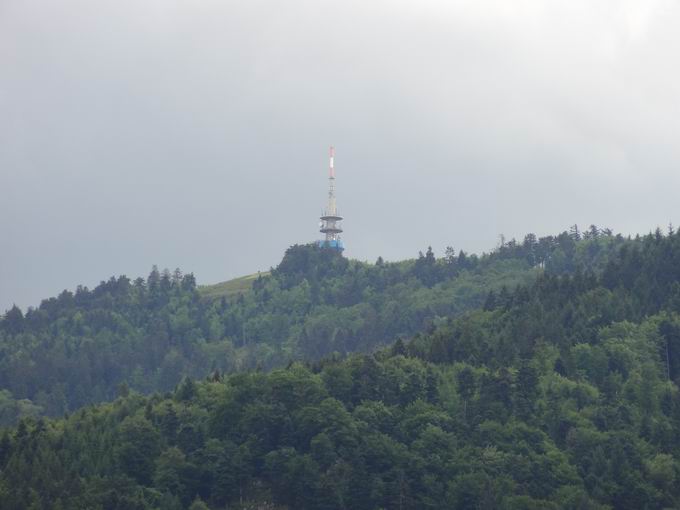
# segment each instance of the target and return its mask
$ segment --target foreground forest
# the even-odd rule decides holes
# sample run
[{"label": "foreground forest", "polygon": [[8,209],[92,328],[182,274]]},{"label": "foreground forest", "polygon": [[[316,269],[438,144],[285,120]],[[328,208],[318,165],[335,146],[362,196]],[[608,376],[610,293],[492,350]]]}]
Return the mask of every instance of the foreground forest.
[{"label": "foreground forest", "polygon": [[[294,362],[269,372],[254,370],[224,376],[217,371],[199,381],[187,377],[171,392],[145,396],[122,385],[114,402],[84,408],[61,419],[28,418],[0,434],[0,507],[4,509],[352,509],[659,509],[680,507],[680,392],[680,233],[656,233],[630,242],[607,236],[571,242],[582,253],[603,253],[586,265],[541,272],[537,278],[518,287],[487,293],[480,307],[458,316],[433,320],[426,329],[372,353],[330,356],[311,363]],[[309,276],[282,266],[272,276],[294,287]],[[488,265],[516,259],[516,253],[506,247],[485,258]],[[288,258],[323,256],[308,248],[294,248]],[[446,268],[445,259],[419,267]],[[443,285],[431,279],[424,287]]]},{"label": "foreground forest", "polygon": [[197,287],[193,274],[153,270],[147,279],[112,278],[91,290],[80,286],[75,292],[65,291],[25,313],[15,307],[0,320],[0,425],[14,423],[23,416],[60,416],[88,404],[115,399],[121,384],[144,394],[171,391],[184,377],[203,378],[208,373],[281,367],[294,360],[317,360],[330,355],[370,351],[431,328],[445,319],[482,306],[489,291],[506,292],[534,280],[542,268],[553,274],[570,273],[578,268],[599,270],[620,245],[632,242],[593,227],[581,234],[575,226],[570,232],[538,239],[530,233],[522,242],[506,242],[489,254],[478,256],[449,250],[440,259],[430,250],[413,260],[388,264],[379,258],[375,264],[362,263],[313,246],[294,246],[287,251],[277,269],[254,280],[251,289],[226,298]]}]

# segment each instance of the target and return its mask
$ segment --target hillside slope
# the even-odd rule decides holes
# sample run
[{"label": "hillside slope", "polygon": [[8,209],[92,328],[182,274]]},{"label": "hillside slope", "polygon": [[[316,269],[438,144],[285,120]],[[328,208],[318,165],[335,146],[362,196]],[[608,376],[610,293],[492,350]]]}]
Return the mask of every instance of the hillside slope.
[{"label": "hillside slope", "polygon": [[259,278],[268,276],[270,272],[263,272],[244,276],[216,284],[208,285],[202,285],[198,287],[199,294],[203,299],[214,300],[224,298],[229,299],[233,298],[241,294],[246,293],[251,290],[254,282]]},{"label": "hillside slope", "polygon": [[490,290],[502,293],[535,279],[542,264],[549,273],[570,273],[578,267],[598,269],[625,239],[597,233],[585,238],[569,234],[539,239],[530,235],[521,243],[510,242],[484,256],[448,253],[438,260],[430,250],[411,261],[369,264],[343,258],[334,252],[311,246],[295,246],[288,250],[279,266],[270,273],[246,277],[212,287],[197,288],[193,275],[153,270],[147,279],[112,278],[91,290],[81,287],[74,292],[66,291],[24,314],[18,309],[11,309],[0,322],[0,419],[0,423],[11,423],[18,417],[31,414],[61,415],[87,404],[114,398],[124,385],[142,393],[172,390],[184,375],[200,379],[216,371],[222,373],[258,367],[267,370],[297,360],[314,360],[336,353],[368,352],[436,326],[446,317],[455,317],[484,303]]},{"label": "hillside slope", "polygon": [[607,260],[601,274],[541,275],[535,283],[488,296],[484,309],[440,321],[430,330],[374,353],[304,365],[296,363],[269,373],[249,372],[197,382],[187,379],[170,395],[145,397],[125,391],[115,402],[82,410],[63,420],[26,420],[0,437],[0,506],[9,510],[24,508],[27,502],[38,508],[136,508],[145,509],[222,508],[337,509],[370,510],[379,508],[418,509],[676,509],[680,504],[680,391],[680,236],[656,234],[624,246]]}]

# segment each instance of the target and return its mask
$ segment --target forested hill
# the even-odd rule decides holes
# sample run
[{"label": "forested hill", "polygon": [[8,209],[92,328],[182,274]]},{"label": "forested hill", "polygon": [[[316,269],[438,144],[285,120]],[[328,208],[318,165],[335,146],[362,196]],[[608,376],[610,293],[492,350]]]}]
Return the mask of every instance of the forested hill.
[{"label": "forested hill", "polygon": [[[623,245],[606,259],[601,271],[557,275],[544,272],[535,282],[510,291],[495,292],[486,297],[484,307],[452,319],[444,319],[409,341],[400,341],[373,354],[354,354],[345,359],[327,359],[307,365],[297,363],[270,372],[252,371],[196,382],[186,378],[171,394],[146,396],[125,390],[114,402],[84,409],[60,420],[24,419],[17,427],[0,434],[0,508],[11,510],[30,508],[242,509],[251,508],[311,510],[322,509],[506,509],[629,510],[680,508],[680,235],[658,233]],[[285,272],[293,287],[304,271]],[[499,252],[486,262],[490,264],[503,260]]]},{"label": "forested hill", "polygon": [[379,258],[375,264],[362,263],[313,246],[294,246],[288,250],[277,268],[253,281],[251,290],[220,298],[197,287],[193,274],[153,270],[147,279],[112,278],[91,290],[80,286],[75,292],[66,291],[25,312],[13,307],[0,322],[0,423],[11,423],[19,416],[44,413],[59,416],[89,403],[113,399],[122,383],[141,393],[172,390],[184,375],[202,379],[209,373],[284,366],[291,360],[313,360],[336,353],[366,352],[427,330],[447,318],[481,306],[491,290],[503,296],[520,284],[532,282],[543,266],[548,273],[570,273],[578,268],[599,270],[626,240],[593,227],[583,234],[576,229],[551,237],[526,236],[522,242],[509,241],[489,254],[478,256],[449,250],[439,259],[429,249],[416,259],[390,264]]}]

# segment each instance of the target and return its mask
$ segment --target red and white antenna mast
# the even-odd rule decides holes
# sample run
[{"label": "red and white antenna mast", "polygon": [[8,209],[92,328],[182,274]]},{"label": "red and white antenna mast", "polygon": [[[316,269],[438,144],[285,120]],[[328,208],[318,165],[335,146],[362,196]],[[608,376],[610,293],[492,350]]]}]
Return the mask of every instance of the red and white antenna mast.
[{"label": "red and white antenna mast", "polygon": [[328,205],[327,209],[326,214],[332,216],[336,216],[337,212],[335,194],[335,178],[334,161],[335,151],[332,145],[329,150],[329,184]]},{"label": "red and white antenna mast", "polygon": [[335,192],[335,171],[334,166],[335,148],[331,146],[329,152],[329,187],[327,208],[324,214],[321,218],[321,227],[320,232],[325,234],[325,241],[320,242],[321,246],[332,248],[342,251],[344,248],[339,236],[343,231],[339,223],[343,218],[337,214],[337,210]]}]

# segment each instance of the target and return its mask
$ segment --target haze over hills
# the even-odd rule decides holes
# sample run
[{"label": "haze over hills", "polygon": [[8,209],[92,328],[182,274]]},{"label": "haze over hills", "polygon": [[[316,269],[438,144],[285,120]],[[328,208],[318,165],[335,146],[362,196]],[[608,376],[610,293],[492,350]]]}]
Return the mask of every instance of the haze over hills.
[{"label": "haze over hills", "polygon": [[[152,272],[147,280],[113,279],[94,289],[62,294],[23,316],[18,309],[10,311],[0,323],[2,338],[3,385],[16,384],[20,391],[48,392],[60,379],[92,362],[87,384],[61,386],[66,406],[108,397],[109,386],[118,386],[115,401],[77,410],[58,420],[23,416],[17,426],[0,432],[0,506],[9,510],[32,508],[247,509],[442,509],[459,508],[630,510],[677,507],[680,441],[680,234],[671,231],[629,240],[595,230],[539,239],[529,235],[522,243],[510,242],[486,256],[452,255],[437,260],[431,252],[403,263],[364,265],[311,245],[292,247],[272,274],[253,279],[252,288],[229,298],[201,296],[191,275]],[[208,353],[207,360],[241,359],[243,364],[230,376],[217,366],[198,380],[169,378],[201,368],[200,352]],[[252,339],[237,346],[238,330],[252,328]],[[115,372],[133,362],[145,375]],[[11,363],[33,359],[35,372],[27,364],[12,373]],[[176,364],[158,369],[169,354]],[[237,370],[258,364],[271,370]],[[146,379],[157,388],[135,387]],[[98,393],[70,395],[94,387]]]}]

